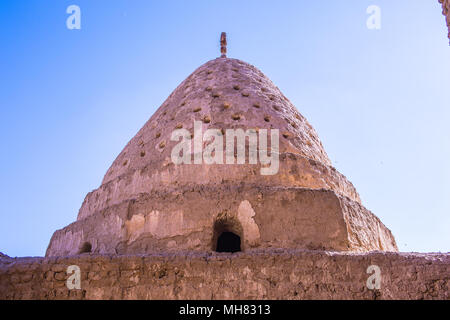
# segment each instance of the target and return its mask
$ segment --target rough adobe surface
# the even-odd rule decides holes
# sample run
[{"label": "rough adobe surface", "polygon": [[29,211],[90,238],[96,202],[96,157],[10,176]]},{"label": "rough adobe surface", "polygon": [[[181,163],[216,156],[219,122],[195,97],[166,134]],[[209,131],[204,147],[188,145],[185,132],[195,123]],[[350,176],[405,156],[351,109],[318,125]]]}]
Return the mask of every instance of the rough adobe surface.
[{"label": "rough adobe surface", "polygon": [[439,1],[442,5],[443,9],[443,13],[446,17],[446,22],[449,29],[449,31],[448,36],[450,40],[450,0],[439,0]]},{"label": "rough adobe surface", "polygon": [[[311,251],[285,250],[274,250],[232,254],[188,254],[133,256],[92,256],[86,255],[61,258],[0,258],[0,299],[370,299],[449,299],[450,258],[448,254],[387,253],[351,254]],[[66,286],[67,270],[68,265],[78,265],[81,270],[81,290],[68,290]],[[370,265],[378,265],[381,270],[381,290],[369,290],[366,284],[370,274],[365,273]]]},{"label": "rough adobe surface", "polygon": [[[243,181],[265,185],[276,185],[330,189],[359,202],[359,196],[351,183],[334,169],[314,129],[281,92],[264,74],[253,66],[239,60],[226,58],[217,58],[200,67],[181,83],[123,150],[106,173],[100,188],[87,195],[78,216],[78,221],[98,211],[151,190],[160,190],[192,184],[215,185],[226,181],[239,184]],[[296,159],[296,163],[288,166],[281,162],[281,172],[273,176],[260,176],[258,166],[204,165],[174,165],[171,160],[171,151],[178,142],[170,141],[172,131],[183,128],[193,133],[194,120],[203,121],[203,132],[209,128],[218,129],[279,129],[281,137],[279,150],[281,154],[290,155]],[[295,164],[298,172],[306,172],[302,175],[296,175],[290,172]],[[317,165],[318,169],[311,165],[310,160]]]},{"label": "rough adobe surface", "polygon": [[[342,251],[398,251],[393,235],[375,216],[361,205],[359,196],[352,184],[332,166],[314,129],[274,84],[255,67],[239,60],[222,57],[208,62],[199,68],[180,84],[118,156],[106,174],[100,188],[88,194],[79,212],[77,221],[65,228],[54,233],[45,256],[67,256],[89,251],[98,254],[138,254],[188,250],[206,252],[214,250],[219,231],[233,232],[242,238],[242,248],[297,248]],[[239,165],[215,164],[174,164],[171,159],[171,152],[178,141],[171,141],[172,131],[183,128],[194,134],[194,120],[201,122],[203,132],[209,128],[225,131],[229,129],[278,129],[280,133],[279,154],[279,173],[269,176],[260,175],[261,166],[248,163]]]},{"label": "rough adobe surface", "polygon": [[164,252],[190,250],[204,252],[215,250],[215,242],[221,230],[214,227],[219,216],[223,214],[222,220],[229,221],[228,229],[241,237],[243,250],[254,248],[300,248],[347,251],[366,251],[377,250],[396,251],[397,247],[391,233],[378,218],[358,203],[328,190],[315,190],[300,188],[272,188],[256,186],[238,187],[219,186],[214,190],[204,187],[198,187],[182,193],[173,193],[165,194],[157,193],[142,195],[133,201],[91,216],[80,222],[76,222],[64,229],[55,233],[46,256],[65,256],[77,254],[84,241],[89,242],[92,246],[92,252],[126,254],[148,252]]}]

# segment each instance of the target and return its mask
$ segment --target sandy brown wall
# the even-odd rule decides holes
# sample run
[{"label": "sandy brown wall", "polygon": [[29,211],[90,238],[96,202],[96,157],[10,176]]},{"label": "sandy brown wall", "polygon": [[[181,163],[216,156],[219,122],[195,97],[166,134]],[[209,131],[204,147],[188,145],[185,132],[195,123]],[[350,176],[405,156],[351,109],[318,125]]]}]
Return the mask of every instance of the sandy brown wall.
[{"label": "sandy brown wall", "polygon": [[440,3],[442,3],[443,9],[443,13],[446,17],[446,19],[447,25],[449,29],[449,33],[448,36],[450,40],[450,0],[439,0]]},{"label": "sandy brown wall", "polygon": [[[205,255],[135,256],[91,256],[87,255],[67,258],[36,258],[0,259],[0,299],[265,299],[449,299],[450,254],[375,253],[354,255],[350,254],[334,254],[316,251],[291,251],[273,250],[231,255]],[[81,290],[70,290],[66,288],[67,268],[71,265],[78,265],[81,271]],[[381,271],[381,288],[377,290],[369,290],[366,285],[368,277],[367,268],[372,265],[377,265]]]},{"label": "sandy brown wall", "polygon": [[46,256],[70,256],[80,253],[84,243],[90,243],[93,254],[151,254],[161,252],[188,251],[205,252],[214,250],[218,235],[225,230],[237,234],[242,240],[242,250],[252,249],[285,248],[336,251],[357,251],[361,252],[377,250],[390,251],[397,251],[394,237],[379,219],[357,202],[341,196],[330,190],[319,190],[285,187],[266,187],[256,186],[236,187],[224,184],[216,186],[195,186],[167,193],[161,192],[141,195],[137,198],[94,214],[63,229],[55,232],[48,248]]}]

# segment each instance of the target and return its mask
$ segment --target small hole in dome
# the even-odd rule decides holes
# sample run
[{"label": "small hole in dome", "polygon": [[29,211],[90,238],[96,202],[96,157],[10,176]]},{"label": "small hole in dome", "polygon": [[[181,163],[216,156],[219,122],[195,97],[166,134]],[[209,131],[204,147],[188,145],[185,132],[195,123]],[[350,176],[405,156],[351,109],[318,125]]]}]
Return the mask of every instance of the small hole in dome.
[{"label": "small hole in dome", "polygon": [[220,97],[220,93],[216,92],[214,92],[213,94],[212,92],[212,97],[215,98],[216,98]]},{"label": "small hole in dome", "polygon": [[206,91],[212,91],[212,87],[208,87],[207,86]]},{"label": "small hole in dome", "polygon": [[128,160],[126,160],[123,162],[123,166],[126,166],[128,164]]},{"label": "small hole in dome", "polygon": [[179,129],[183,128],[183,125],[181,124],[176,124],[178,125],[174,128]]},{"label": "small hole in dome", "polygon": [[265,116],[264,119],[266,122],[270,122],[270,117],[269,116]]},{"label": "small hole in dome", "polygon": [[195,113],[198,112],[202,110],[199,106],[198,108],[193,109],[194,114]]},{"label": "small hole in dome", "polygon": [[258,108],[260,108],[260,104],[259,103],[255,103],[254,102],[253,107]]},{"label": "small hole in dome", "polygon": [[238,114],[233,114],[232,117],[233,120],[240,120],[241,118],[242,117]]},{"label": "small hole in dome", "polygon": [[233,88],[235,90],[240,90],[240,86],[238,85],[234,85]]},{"label": "small hole in dome", "polygon": [[146,153],[145,151],[141,151],[140,155],[141,157],[145,157]]},{"label": "small hole in dome", "polygon": [[290,134],[286,132],[284,134],[283,132],[283,137],[287,139],[290,138]]},{"label": "small hole in dome", "polygon": [[245,97],[249,97],[250,94],[247,92],[242,92],[242,96]]},{"label": "small hole in dome", "polygon": [[87,253],[91,253],[92,247],[91,243],[89,242],[84,242],[82,246],[80,247],[79,254]]},{"label": "small hole in dome", "polygon": [[273,107],[276,111],[280,111],[280,107],[276,105],[273,106]]},{"label": "small hole in dome", "polygon": [[225,110],[230,108],[231,107],[230,103],[226,102],[224,102],[223,105],[223,107]]},{"label": "small hole in dome", "polygon": [[211,121],[210,117],[208,116],[206,116],[202,119],[204,123],[210,123]]},{"label": "small hole in dome", "polygon": [[165,147],[165,141],[163,141],[159,144],[159,148],[161,148],[161,149]]},{"label": "small hole in dome", "polygon": [[161,133],[157,133],[156,136],[156,138],[159,138],[161,135]]}]

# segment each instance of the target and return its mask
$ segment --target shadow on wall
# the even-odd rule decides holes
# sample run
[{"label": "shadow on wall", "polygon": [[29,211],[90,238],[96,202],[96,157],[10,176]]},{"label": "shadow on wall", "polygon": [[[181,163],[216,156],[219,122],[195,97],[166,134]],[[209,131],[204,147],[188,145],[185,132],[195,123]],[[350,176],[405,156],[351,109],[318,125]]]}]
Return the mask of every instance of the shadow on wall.
[{"label": "shadow on wall", "polygon": [[239,236],[232,232],[224,232],[218,237],[216,251],[219,252],[227,252],[232,253],[241,251],[241,239]]},{"label": "shadow on wall", "polygon": [[91,253],[92,249],[92,247],[91,243],[87,242],[84,242],[80,248],[79,253],[80,254],[87,253]]}]

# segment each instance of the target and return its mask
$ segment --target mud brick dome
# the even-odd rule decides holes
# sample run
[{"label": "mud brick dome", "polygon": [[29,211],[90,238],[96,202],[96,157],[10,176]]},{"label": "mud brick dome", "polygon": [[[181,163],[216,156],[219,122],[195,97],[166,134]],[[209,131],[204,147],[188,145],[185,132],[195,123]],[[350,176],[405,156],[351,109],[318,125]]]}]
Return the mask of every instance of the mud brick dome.
[{"label": "mud brick dome", "polygon": [[[179,251],[243,251],[268,248],[298,248],[341,251],[398,251],[393,235],[374,214],[364,208],[353,185],[333,167],[314,129],[275,85],[260,71],[248,63],[226,57],[226,38],[222,37],[222,56],[201,66],[182,82],[121,152],[106,173],[100,187],[87,195],[78,214],[77,221],[54,233],[47,250],[46,256],[67,256],[82,253],[119,254],[138,254]],[[194,135],[194,121],[200,121],[203,132],[208,129],[217,129],[224,132],[228,129],[279,130],[279,169],[277,174],[262,176],[260,164],[199,164],[175,164],[171,159],[172,150],[179,142],[171,140],[173,130],[186,129]]]}]

